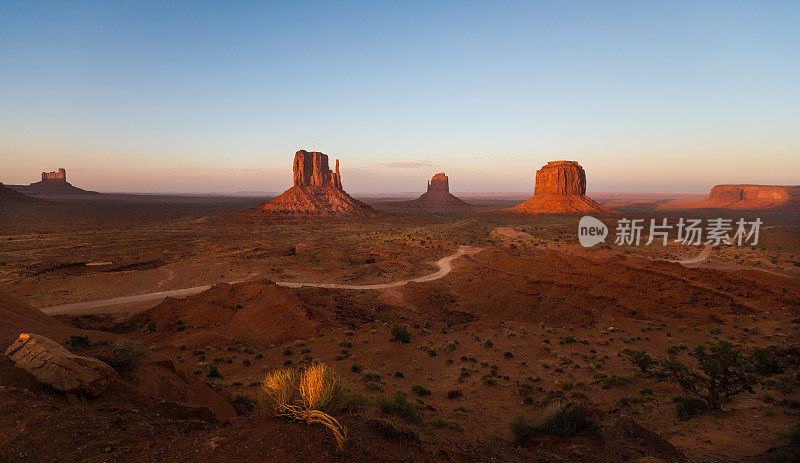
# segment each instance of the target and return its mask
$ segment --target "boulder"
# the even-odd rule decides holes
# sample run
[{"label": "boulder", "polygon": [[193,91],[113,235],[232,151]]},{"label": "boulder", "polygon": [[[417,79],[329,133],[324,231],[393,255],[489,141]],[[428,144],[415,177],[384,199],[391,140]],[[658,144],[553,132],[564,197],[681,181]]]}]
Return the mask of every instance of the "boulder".
[{"label": "boulder", "polygon": [[327,155],[319,152],[310,152],[301,150],[296,152],[293,164],[293,177],[294,185],[279,196],[264,204],[258,206],[258,210],[267,212],[288,214],[337,215],[368,215],[377,214],[374,210],[362,202],[353,198],[343,190],[338,159],[333,172],[329,167]]},{"label": "boulder", "polygon": [[569,214],[574,213],[593,213],[597,214],[612,213],[613,211],[597,203],[586,196],[586,175],[584,169],[575,161],[551,161],[536,172],[534,194],[530,199],[509,209],[514,212],[530,214],[551,213]]},{"label": "boulder", "polygon": [[24,333],[6,350],[5,354],[15,365],[31,374],[39,381],[61,391],[71,393],[80,393],[90,396],[95,396],[101,394],[116,376],[116,372],[108,365],[96,359],[75,355],[57,343],[41,335]]}]

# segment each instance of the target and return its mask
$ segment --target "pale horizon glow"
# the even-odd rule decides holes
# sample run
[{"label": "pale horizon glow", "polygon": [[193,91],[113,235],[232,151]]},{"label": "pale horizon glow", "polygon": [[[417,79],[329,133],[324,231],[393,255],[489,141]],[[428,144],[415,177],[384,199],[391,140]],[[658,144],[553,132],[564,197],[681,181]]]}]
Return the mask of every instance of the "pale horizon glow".
[{"label": "pale horizon glow", "polygon": [[551,160],[576,160],[586,169],[589,192],[704,193],[721,183],[800,184],[800,3],[792,1],[758,2],[635,2],[505,3],[441,2],[288,2],[249,4],[130,2],[0,3],[0,102],[0,183],[26,184],[40,180],[40,173],[64,167],[73,186],[104,192],[161,193],[230,193],[256,191],[279,193],[291,185],[292,154],[300,149],[321,151],[340,161],[344,188],[353,195],[422,192],[433,173],[445,172],[456,192],[532,192],[535,171]]}]

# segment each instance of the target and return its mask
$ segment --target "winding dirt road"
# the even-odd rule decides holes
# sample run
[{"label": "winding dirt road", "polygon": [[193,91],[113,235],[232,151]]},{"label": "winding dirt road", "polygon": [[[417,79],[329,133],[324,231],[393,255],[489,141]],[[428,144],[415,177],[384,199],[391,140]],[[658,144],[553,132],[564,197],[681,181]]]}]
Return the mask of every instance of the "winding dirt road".
[{"label": "winding dirt road", "polygon": [[692,258],[685,259],[672,261],[673,262],[679,263],[685,266],[689,266],[705,263],[713,250],[713,245],[705,245],[699,254]]},{"label": "winding dirt road", "polygon": [[[162,300],[167,297],[184,297],[196,294],[209,289],[212,285],[203,285],[193,287],[112,298],[103,300],[88,301],[41,308],[42,312],[50,315],[65,314],[86,314],[124,312],[127,307],[133,304],[157,301]],[[476,254],[481,248],[461,245],[455,253],[442,258],[434,263],[440,270],[430,274],[415,278],[380,284],[355,285],[313,282],[291,282],[277,281],[277,285],[291,288],[312,287],[335,289],[362,290],[381,290],[401,286],[411,282],[419,283],[432,281],[442,278],[452,271],[452,261],[466,254]]]}]

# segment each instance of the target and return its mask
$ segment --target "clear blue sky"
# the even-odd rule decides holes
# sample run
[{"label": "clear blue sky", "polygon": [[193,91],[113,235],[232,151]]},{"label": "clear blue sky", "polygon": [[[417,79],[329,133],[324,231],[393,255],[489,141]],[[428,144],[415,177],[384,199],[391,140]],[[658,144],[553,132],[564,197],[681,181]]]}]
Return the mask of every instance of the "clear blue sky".
[{"label": "clear blue sky", "polygon": [[800,1],[460,2],[66,2],[0,2],[0,181],[13,184],[35,181],[41,171],[66,167],[73,184],[103,191],[193,192],[258,190],[281,191],[291,183],[291,155],[300,148],[319,150],[341,159],[344,187],[352,192],[419,191],[436,171],[446,171],[454,191],[532,191],[534,171],[551,159],[574,159],[586,168],[590,191],[704,192],[717,183],[800,183]]}]

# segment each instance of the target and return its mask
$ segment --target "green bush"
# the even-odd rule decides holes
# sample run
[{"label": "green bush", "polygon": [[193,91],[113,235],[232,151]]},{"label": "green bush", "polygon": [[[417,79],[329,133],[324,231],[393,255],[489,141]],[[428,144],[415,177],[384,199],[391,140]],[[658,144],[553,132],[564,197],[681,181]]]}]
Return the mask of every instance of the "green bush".
[{"label": "green bush", "polygon": [[119,372],[124,372],[132,370],[141,364],[146,358],[148,354],[147,350],[141,342],[132,340],[120,340],[114,344],[110,357],[106,358],[99,358]]},{"label": "green bush", "polygon": [[370,400],[366,397],[358,393],[354,393],[350,392],[345,394],[342,399],[342,403],[341,410],[356,411],[365,408],[370,405]]},{"label": "green bush", "polygon": [[756,349],[751,356],[755,373],[766,376],[782,373],[783,369],[779,364],[776,357],[771,349],[766,348],[764,349]]},{"label": "green bush", "polygon": [[417,405],[407,400],[405,394],[398,390],[391,398],[381,396],[376,399],[376,405],[385,413],[395,414],[403,417],[413,422],[420,424],[422,423],[422,418]]},{"label": "green bush", "polygon": [[511,429],[517,445],[522,443],[529,438],[539,435],[571,436],[582,432],[586,432],[594,436],[599,436],[601,426],[597,421],[590,417],[585,407],[581,405],[567,407],[559,402],[555,402],[546,409],[534,420],[528,420],[521,417],[515,417],[511,422]]},{"label": "green bush", "polygon": [[395,323],[392,326],[390,330],[391,334],[390,342],[394,342],[409,343],[411,338],[410,334],[406,326]]},{"label": "green bush", "polygon": [[652,368],[658,364],[658,361],[652,357],[644,350],[624,349],[622,353],[632,364],[640,368],[643,374],[650,374]]},{"label": "green bush", "polygon": [[704,400],[697,398],[692,398],[681,396],[675,396],[673,399],[677,406],[677,414],[679,419],[683,420],[687,420],[704,413],[708,411],[708,406]]},{"label": "green bush", "polygon": [[69,339],[64,343],[73,349],[78,349],[91,348],[92,344],[88,335],[71,335]]},{"label": "green bush", "polygon": [[699,371],[692,368],[678,360],[675,353],[670,353],[668,359],[661,361],[662,377],[675,382],[690,396],[704,400],[711,410],[721,410],[722,404],[728,401],[730,397],[746,391],[752,392],[752,387],[757,381],[753,373],[753,361],[751,357],[745,355],[739,350],[734,348],[732,344],[726,341],[721,341],[710,345],[708,350],[703,346],[697,346],[693,355],[698,363]]},{"label": "green bush", "polygon": [[426,396],[431,394],[430,390],[420,385],[414,385],[411,390],[416,394],[420,396]]},{"label": "green bush", "polygon": [[233,402],[234,403],[239,405],[243,408],[247,410],[252,410],[256,407],[257,400],[247,395],[237,394]]}]

